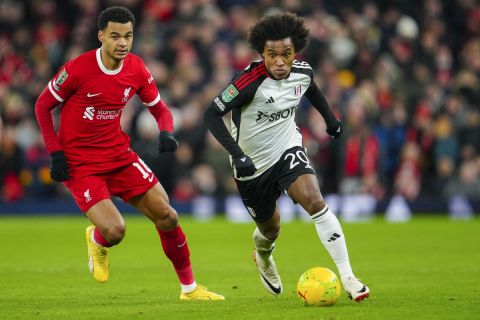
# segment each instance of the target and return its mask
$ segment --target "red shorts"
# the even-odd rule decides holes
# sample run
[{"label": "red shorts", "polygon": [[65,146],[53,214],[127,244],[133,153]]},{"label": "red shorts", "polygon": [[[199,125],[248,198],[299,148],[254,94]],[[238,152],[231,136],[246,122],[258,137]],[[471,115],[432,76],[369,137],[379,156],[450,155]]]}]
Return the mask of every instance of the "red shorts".
[{"label": "red shorts", "polygon": [[117,169],[100,174],[84,175],[78,173],[71,176],[71,178],[64,182],[65,186],[69,189],[73,196],[75,201],[80,209],[85,213],[94,205],[100,201],[106,199],[110,199],[111,195],[117,196],[121,198],[126,202],[134,196],[142,194],[146,192],[156,184],[158,180],[147,165],[138,157],[129,165],[124,166]]}]

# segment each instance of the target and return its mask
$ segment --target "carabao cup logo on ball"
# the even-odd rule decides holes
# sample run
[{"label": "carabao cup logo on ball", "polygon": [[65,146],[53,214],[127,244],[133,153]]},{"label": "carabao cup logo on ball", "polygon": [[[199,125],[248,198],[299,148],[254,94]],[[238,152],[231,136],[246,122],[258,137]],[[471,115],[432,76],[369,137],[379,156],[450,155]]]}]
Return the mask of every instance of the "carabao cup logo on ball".
[{"label": "carabao cup logo on ball", "polygon": [[334,272],[327,268],[320,267],[317,267],[306,270],[301,276],[297,284],[297,294],[301,301],[305,302],[305,305],[324,306],[330,306],[336,303],[340,295],[341,287],[340,283]]}]

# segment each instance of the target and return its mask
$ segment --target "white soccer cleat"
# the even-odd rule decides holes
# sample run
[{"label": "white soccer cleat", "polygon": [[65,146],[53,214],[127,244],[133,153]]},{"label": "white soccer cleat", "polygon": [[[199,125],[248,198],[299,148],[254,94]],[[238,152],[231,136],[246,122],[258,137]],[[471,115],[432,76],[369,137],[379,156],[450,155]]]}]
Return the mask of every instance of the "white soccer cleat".
[{"label": "white soccer cleat", "polygon": [[351,299],[357,302],[359,302],[364,299],[369,297],[369,288],[361,282],[356,278],[352,276],[342,278],[342,282],[344,290],[345,290]]},{"label": "white soccer cleat", "polygon": [[261,282],[268,292],[274,295],[279,295],[283,291],[283,287],[275,263],[271,254],[266,258],[262,257],[255,249],[253,252],[253,259],[255,263],[260,274],[260,278]]}]

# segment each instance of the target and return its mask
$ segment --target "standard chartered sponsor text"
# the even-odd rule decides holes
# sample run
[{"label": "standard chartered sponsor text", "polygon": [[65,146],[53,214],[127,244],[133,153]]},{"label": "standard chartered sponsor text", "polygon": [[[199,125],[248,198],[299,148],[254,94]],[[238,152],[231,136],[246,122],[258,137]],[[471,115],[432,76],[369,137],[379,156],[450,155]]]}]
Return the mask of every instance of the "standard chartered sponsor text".
[{"label": "standard chartered sponsor text", "polygon": [[95,118],[99,120],[112,120],[119,117],[121,112],[122,111],[116,110],[97,110],[97,113]]}]

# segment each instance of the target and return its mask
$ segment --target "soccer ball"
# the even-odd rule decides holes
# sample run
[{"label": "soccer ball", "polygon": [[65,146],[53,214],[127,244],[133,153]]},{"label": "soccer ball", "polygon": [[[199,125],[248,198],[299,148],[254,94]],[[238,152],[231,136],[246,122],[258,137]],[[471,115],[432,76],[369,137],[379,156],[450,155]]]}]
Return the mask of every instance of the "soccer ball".
[{"label": "soccer ball", "polygon": [[330,306],[336,303],[341,293],[341,286],[336,274],[329,269],[321,267],[316,267],[309,269],[302,274],[297,284],[297,294],[301,301],[303,301],[306,305],[325,306]]}]

